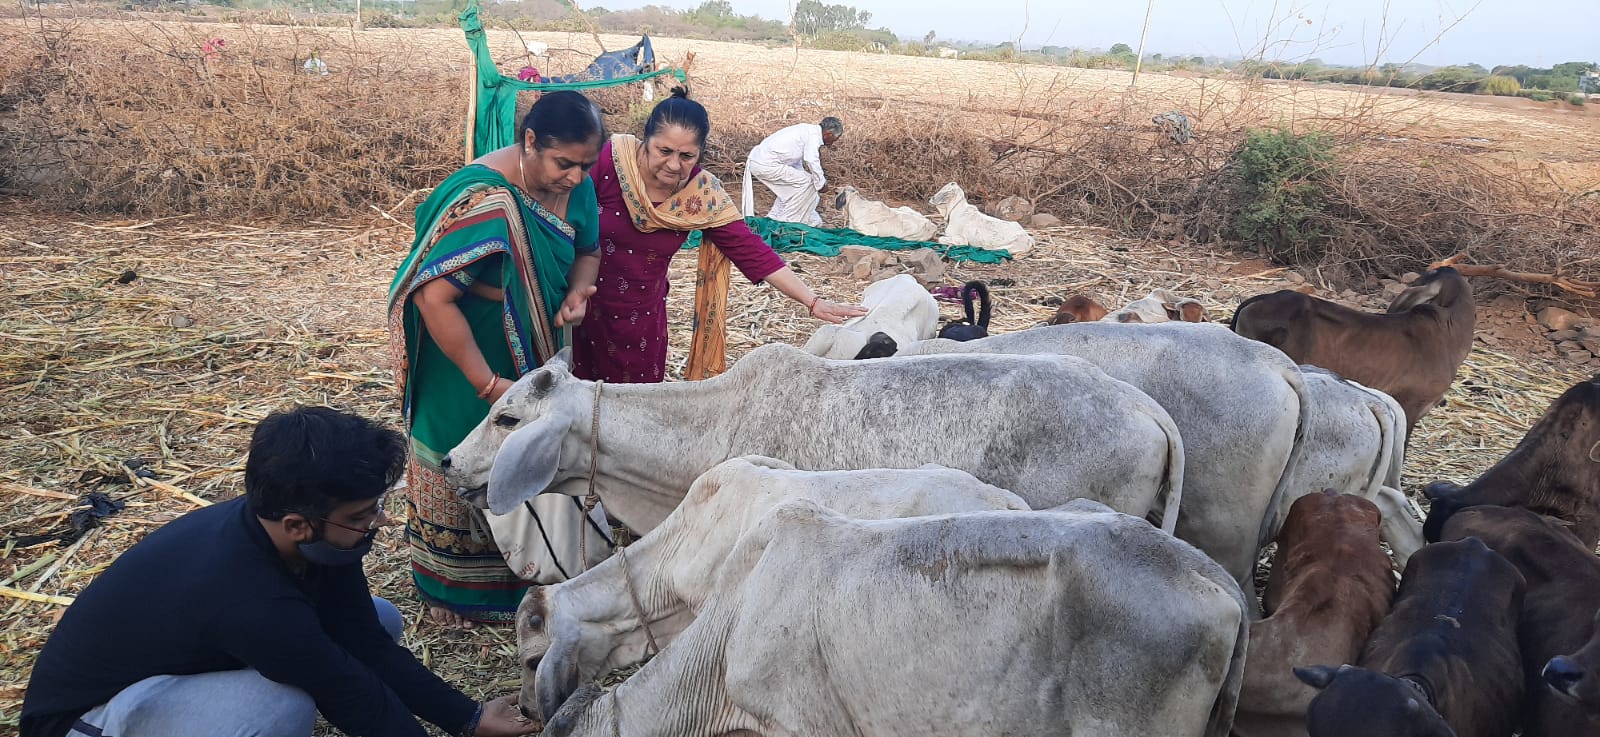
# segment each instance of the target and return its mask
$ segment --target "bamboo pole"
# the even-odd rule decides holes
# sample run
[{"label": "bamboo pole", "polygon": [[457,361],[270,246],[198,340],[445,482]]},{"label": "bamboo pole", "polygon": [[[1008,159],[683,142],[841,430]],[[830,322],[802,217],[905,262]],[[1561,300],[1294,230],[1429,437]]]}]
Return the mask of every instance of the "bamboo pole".
[{"label": "bamboo pole", "polygon": [[1153,11],[1153,6],[1154,0],[1147,0],[1147,10],[1140,38],[1139,46],[1136,58],[1136,63],[1132,78],[1130,82],[1130,87],[1136,86],[1138,76],[1142,66],[1142,58],[1146,45],[1146,41],[1151,18]]},{"label": "bamboo pole", "polygon": [[475,158],[475,131],[477,120],[477,115],[479,84],[476,58],[471,58],[468,67],[468,77],[469,85],[467,97],[467,113],[464,145],[465,157],[465,164],[470,165]]}]

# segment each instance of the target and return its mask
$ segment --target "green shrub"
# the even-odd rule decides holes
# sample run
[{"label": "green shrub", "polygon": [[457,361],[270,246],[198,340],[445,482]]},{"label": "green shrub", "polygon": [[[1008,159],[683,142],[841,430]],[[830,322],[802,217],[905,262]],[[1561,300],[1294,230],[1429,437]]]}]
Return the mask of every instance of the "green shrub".
[{"label": "green shrub", "polygon": [[1586,97],[1582,94],[1573,94],[1568,98],[1568,102],[1572,105],[1577,106],[1582,106],[1586,104]]},{"label": "green shrub", "polygon": [[1516,95],[1521,89],[1520,83],[1513,77],[1501,75],[1489,76],[1482,84],[1481,93],[1495,95]]},{"label": "green shrub", "polygon": [[1296,134],[1286,129],[1273,130],[1248,130],[1244,141],[1231,157],[1234,173],[1232,227],[1239,239],[1254,246],[1271,259],[1285,263],[1309,262],[1320,259],[1326,237],[1323,216],[1328,206],[1325,184],[1332,173],[1336,157],[1331,139],[1323,133]]}]

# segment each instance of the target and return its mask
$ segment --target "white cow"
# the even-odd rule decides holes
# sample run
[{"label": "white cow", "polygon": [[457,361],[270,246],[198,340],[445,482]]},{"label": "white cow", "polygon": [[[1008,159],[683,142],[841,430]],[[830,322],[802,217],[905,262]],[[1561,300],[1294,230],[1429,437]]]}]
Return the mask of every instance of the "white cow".
[{"label": "white cow", "polygon": [[[1168,531],[1176,519],[1182,489],[1184,445],[1167,413],[1146,395],[1081,360],[1064,356],[930,356],[894,361],[830,361],[780,343],[753,350],[726,373],[705,381],[652,384],[597,384],[571,376],[565,351],[518,381],[492,407],[486,419],[445,458],[447,481],[498,513],[546,489],[577,496],[587,494],[589,474],[609,513],[638,533],[651,531],[680,503],[695,478],[727,458],[753,454],[781,458],[802,469],[914,468],[930,462],[959,469],[1016,494],[1038,509],[1080,497],[1093,498],[1138,516],[1154,514]],[[982,380],[987,395],[981,411],[952,412],[929,399],[969,393],[974,380]]]},{"label": "white cow", "polygon": [[1306,449],[1289,482],[1278,507],[1270,537],[1275,537],[1296,498],[1328,489],[1373,500],[1382,513],[1382,535],[1393,550],[1397,566],[1403,570],[1406,560],[1425,543],[1421,524],[1400,489],[1406,439],[1405,411],[1388,395],[1313,366],[1299,366],[1313,410],[1306,431]]},{"label": "white cow", "polygon": [[[777,504],[794,499],[807,499],[855,519],[879,519],[971,511],[1029,509],[1020,497],[982,482],[965,472],[934,466],[908,470],[800,471],[783,462],[757,455],[727,460],[696,479],[683,502],[659,526],[625,549],[626,562],[617,555],[568,582],[529,589],[517,613],[518,657],[524,668],[521,703],[528,709],[538,702],[536,684],[565,693],[607,672],[644,661],[651,647],[668,647],[712,594],[718,573],[740,537]],[[543,669],[543,681],[534,677],[542,661],[560,665]]]},{"label": "white cow", "polygon": [[1007,250],[1013,258],[1022,258],[1033,248],[1034,240],[1020,224],[986,215],[968,202],[962,189],[952,181],[939,190],[930,200],[945,219],[945,230],[939,239],[940,243],[948,245],[969,245],[988,250]]},{"label": "white cow", "polygon": [[[1177,528],[1178,536],[1210,554],[1249,591],[1258,548],[1266,543],[1281,498],[1302,451],[1303,421],[1311,414],[1300,371],[1280,350],[1235,335],[1224,326],[1208,323],[1128,324],[1093,322],[1043,327],[966,342],[936,339],[906,346],[899,355],[946,353],[1060,354],[1076,356],[1146,393],[1169,412],[1184,438],[1186,457],[1184,500]],[[1107,433],[1100,435],[1109,443],[1117,436]]]},{"label": "white cow", "polygon": [[1249,618],[1245,599],[1234,581],[1204,554],[1143,522],[1084,499],[1048,513],[997,511],[878,521],[852,520],[803,499],[780,504],[743,537],[723,568],[714,593],[677,642],[606,696],[591,683],[566,699],[546,724],[546,737],[678,735],[870,735],[874,737],[968,737],[972,735],[1136,737],[1224,737],[1229,731],[1241,681]]},{"label": "white cow", "polygon": [[841,186],[835,201],[835,208],[845,212],[848,227],[869,236],[889,237],[913,241],[926,241],[932,238],[937,229],[936,225],[924,215],[906,206],[892,208],[882,202],[863,198],[853,186]]},{"label": "white cow", "polygon": [[849,319],[840,325],[823,324],[802,348],[808,353],[826,358],[849,359],[858,357],[870,336],[880,332],[903,344],[934,338],[940,315],[939,305],[928,290],[910,274],[901,274],[870,284],[863,293],[862,306],[869,310],[866,315]]}]

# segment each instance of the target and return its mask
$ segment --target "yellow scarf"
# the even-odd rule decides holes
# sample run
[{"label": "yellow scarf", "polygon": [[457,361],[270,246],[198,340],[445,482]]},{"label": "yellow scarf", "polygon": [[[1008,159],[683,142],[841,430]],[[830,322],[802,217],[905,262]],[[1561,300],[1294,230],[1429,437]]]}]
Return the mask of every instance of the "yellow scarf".
[{"label": "yellow scarf", "polygon": [[647,233],[659,230],[701,230],[718,227],[742,219],[740,210],[715,176],[703,170],[660,205],[651,205],[643,185],[644,177],[639,168],[638,155],[640,143],[635,136],[628,134],[614,134],[611,139],[612,156],[619,178],[620,188],[634,227],[641,232]]}]

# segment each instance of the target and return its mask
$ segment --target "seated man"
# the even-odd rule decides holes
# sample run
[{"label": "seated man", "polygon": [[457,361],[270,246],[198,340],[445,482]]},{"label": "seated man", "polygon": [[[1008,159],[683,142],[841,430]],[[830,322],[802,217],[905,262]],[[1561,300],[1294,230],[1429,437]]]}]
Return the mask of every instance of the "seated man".
[{"label": "seated man", "polygon": [[360,561],[385,523],[382,499],[404,470],[406,445],[400,434],[350,414],[314,407],[272,414],[255,427],[246,464],[244,496],[183,515],[127,550],[69,606],[36,660],[21,715],[21,737],[166,737],[252,735],[310,737],[317,713],[351,736],[426,735],[418,716],[453,735],[506,736],[530,733],[538,726],[519,717],[514,696],[480,704],[446,684],[397,642],[401,619],[391,604],[371,596]]},{"label": "seated man", "polygon": [[843,123],[835,117],[825,117],[820,124],[798,124],[784,128],[770,135],[754,148],[747,159],[743,187],[743,214],[748,217],[753,215],[755,206],[752,179],[761,180],[777,197],[767,217],[776,220],[818,226],[822,223],[816,211],[820,190],[827,186],[819,156],[820,147],[831,145],[843,136]]}]

